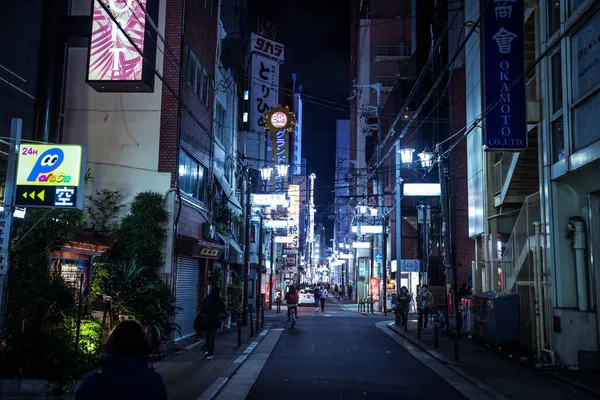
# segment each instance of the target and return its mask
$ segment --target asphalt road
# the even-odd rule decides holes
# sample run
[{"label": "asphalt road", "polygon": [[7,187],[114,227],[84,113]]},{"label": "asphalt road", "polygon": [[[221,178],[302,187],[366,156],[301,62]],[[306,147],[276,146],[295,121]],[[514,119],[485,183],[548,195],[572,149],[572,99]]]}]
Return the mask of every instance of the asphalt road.
[{"label": "asphalt road", "polygon": [[[345,311],[329,299],[324,313],[315,311],[313,307],[300,308],[299,318],[294,330],[286,326],[246,399],[255,400],[270,398],[293,399],[396,399],[466,399],[457,390],[416,359],[374,325],[380,318]],[[285,320],[285,314],[280,314],[275,318]]]}]

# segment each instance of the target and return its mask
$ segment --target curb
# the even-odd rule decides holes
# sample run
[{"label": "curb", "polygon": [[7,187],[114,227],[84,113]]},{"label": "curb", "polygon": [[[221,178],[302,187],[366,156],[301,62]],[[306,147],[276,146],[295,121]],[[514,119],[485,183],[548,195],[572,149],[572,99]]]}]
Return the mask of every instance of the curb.
[{"label": "curb", "polygon": [[[492,390],[483,383],[466,372],[459,368],[462,363],[448,360],[443,356],[409,335],[406,334],[392,322],[387,325],[388,328],[401,336],[433,357],[441,363],[447,366],[463,377],[484,390]],[[533,368],[526,364],[517,361],[491,350],[492,353],[503,356],[507,359],[521,366],[541,372],[550,377],[557,379],[574,386],[600,398],[600,391],[591,388],[561,376],[553,374],[549,371],[545,371]]]},{"label": "curb", "polygon": [[197,400],[212,400],[218,395],[229,380],[238,370],[250,356],[256,348],[271,330],[273,327],[270,323],[263,328],[263,329],[249,345],[243,350],[242,354],[235,359],[230,367],[224,371],[227,371],[223,376],[219,376]]},{"label": "curb", "polygon": [[577,387],[599,398],[600,398],[600,391],[598,391],[589,387],[579,383],[567,378],[557,375],[550,373],[552,372],[544,371],[540,371],[542,372],[550,377],[557,379],[569,384]]},{"label": "curb", "polygon": [[439,353],[431,349],[426,345],[406,334],[400,329],[396,327],[394,321],[386,325],[391,330],[404,338],[422,350],[442,364],[449,368],[463,378],[482,390],[488,393],[493,397],[499,400],[508,400],[508,398],[496,390],[493,389],[478,379],[474,377],[460,368],[460,363],[449,361]]}]

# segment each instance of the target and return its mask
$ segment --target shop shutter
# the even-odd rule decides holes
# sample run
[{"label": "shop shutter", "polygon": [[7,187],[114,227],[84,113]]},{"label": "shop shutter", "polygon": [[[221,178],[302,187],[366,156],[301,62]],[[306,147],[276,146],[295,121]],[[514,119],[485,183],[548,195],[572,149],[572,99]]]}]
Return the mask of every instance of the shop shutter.
[{"label": "shop shutter", "polygon": [[176,335],[175,341],[194,335],[195,331],[192,325],[197,314],[199,276],[199,259],[184,257],[179,257],[177,267],[176,292],[176,304],[179,308],[174,321],[181,327],[181,336]]}]

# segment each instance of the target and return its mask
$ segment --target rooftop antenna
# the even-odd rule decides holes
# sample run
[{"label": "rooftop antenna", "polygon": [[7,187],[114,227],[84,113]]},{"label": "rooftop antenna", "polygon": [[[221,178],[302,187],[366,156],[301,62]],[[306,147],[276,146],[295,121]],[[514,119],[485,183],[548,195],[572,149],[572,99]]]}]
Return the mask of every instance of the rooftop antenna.
[{"label": "rooftop antenna", "polygon": [[296,81],[297,77],[296,73],[292,73],[293,89],[293,93],[296,93]]}]

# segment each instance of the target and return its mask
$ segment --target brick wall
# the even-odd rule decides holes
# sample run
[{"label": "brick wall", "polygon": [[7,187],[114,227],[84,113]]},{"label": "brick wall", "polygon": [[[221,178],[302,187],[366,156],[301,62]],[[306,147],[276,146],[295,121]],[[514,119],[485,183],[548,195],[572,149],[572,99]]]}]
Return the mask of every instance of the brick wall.
[{"label": "brick wall", "polygon": [[[202,1],[187,2],[184,18],[183,13],[183,0],[166,0],[165,55],[163,65],[163,74],[165,81],[176,94],[175,96],[164,84],[162,91],[159,157],[159,171],[171,173],[171,184],[175,187],[178,168],[179,138],[181,141],[181,146],[207,169],[206,183],[210,193],[213,180],[213,146],[212,135],[213,107],[217,18],[216,2],[213,2],[213,11],[209,16]],[[209,75],[209,85],[208,104],[203,104],[185,80],[180,87],[182,56],[182,45],[188,46],[195,54]],[[179,234],[191,237],[200,238],[202,224],[208,221],[209,213],[183,203],[178,229]],[[181,31],[185,25],[185,32]],[[207,203],[211,200],[207,196]]]},{"label": "brick wall", "polygon": [[[449,167],[451,210],[451,221],[454,244],[454,258],[456,265],[463,264],[458,267],[457,278],[459,286],[464,282],[468,282],[468,278],[471,274],[471,263],[475,258],[473,240],[469,238],[468,216],[467,153],[466,140],[463,139],[454,149],[450,156]],[[449,92],[450,116],[450,133],[454,134],[466,125],[466,117],[465,68],[454,69]]]},{"label": "brick wall", "polygon": [[[178,111],[178,100],[167,87],[167,85],[162,85],[162,92],[161,116],[160,131],[159,158],[158,168],[160,172],[170,172],[172,186],[175,182],[175,174],[177,170],[178,152],[178,132],[179,128]],[[163,76],[166,83],[179,95],[179,87],[181,55],[182,19],[183,0],[167,0],[165,21],[166,19],[165,34],[166,48],[163,64]]]}]

